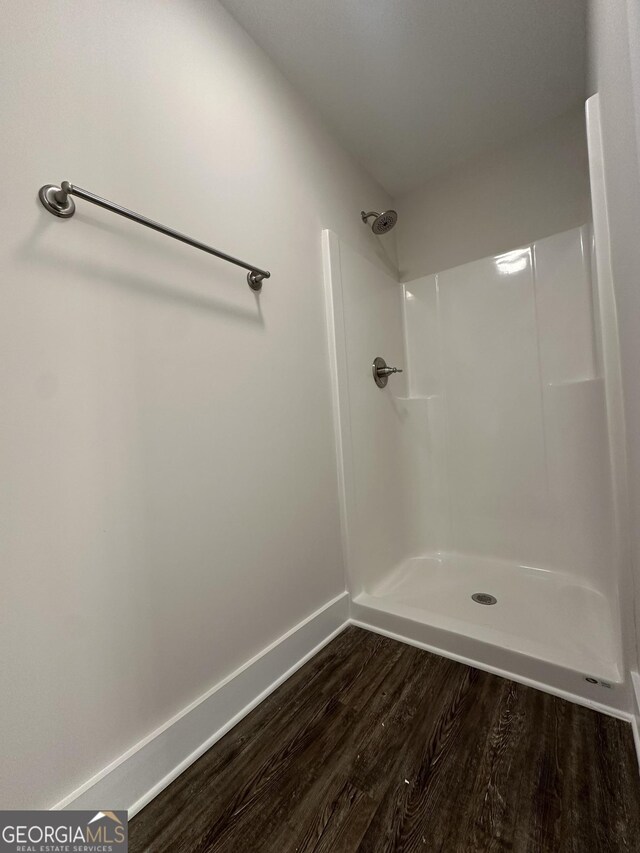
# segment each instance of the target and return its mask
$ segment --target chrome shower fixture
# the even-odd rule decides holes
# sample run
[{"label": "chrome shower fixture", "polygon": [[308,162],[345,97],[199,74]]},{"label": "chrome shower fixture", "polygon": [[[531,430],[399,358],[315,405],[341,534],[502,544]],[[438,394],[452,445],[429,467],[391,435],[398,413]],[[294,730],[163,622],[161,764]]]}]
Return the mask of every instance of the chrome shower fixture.
[{"label": "chrome shower fixture", "polygon": [[373,378],[377,386],[381,388],[385,388],[387,384],[389,376],[396,373],[401,373],[404,371],[399,368],[387,366],[385,359],[381,357],[376,357],[372,364],[372,372]]},{"label": "chrome shower fixture", "polygon": [[381,213],[361,211],[361,217],[363,222],[367,224],[368,218],[375,217],[371,227],[374,234],[381,235],[390,231],[395,225],[399,216],[395,210],[389,210]]}]

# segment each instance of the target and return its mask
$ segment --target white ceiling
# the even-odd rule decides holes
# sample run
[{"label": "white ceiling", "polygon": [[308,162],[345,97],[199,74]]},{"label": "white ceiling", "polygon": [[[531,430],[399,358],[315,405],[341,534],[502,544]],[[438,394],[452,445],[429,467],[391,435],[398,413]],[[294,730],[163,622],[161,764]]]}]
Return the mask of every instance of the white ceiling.
[{"label": "white ceiling", "polygon": [[465,158],[517,136],[574,106],[584,95],[585,33],[585,0],[222,0],[223,4],[317,109],[345,146],[386,189],[393,195],[403,193]]}]

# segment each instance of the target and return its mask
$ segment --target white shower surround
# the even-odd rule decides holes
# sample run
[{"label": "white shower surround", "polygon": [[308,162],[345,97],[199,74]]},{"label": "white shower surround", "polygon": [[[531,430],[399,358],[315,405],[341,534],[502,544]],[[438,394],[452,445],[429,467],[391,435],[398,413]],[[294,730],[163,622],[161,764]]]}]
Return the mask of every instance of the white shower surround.
[{"label": "white shower surround", "polygon": [[[342,480],[345,548],[354,620],[484,667],[598,704],[626,712],[630,702],[621,635],[619,565],[603,356],[600,296],[591,275],[592,229],[586,225],[511,251],[402,285],[326,231],[325,254]],[[407,369],[382,391],[371,380],[370,364],[376,354]],[[499,598],[496,606],[481,606],[470,600],[473,592],[490,592]],[[610,686],[586,682],[588,676]]]}]

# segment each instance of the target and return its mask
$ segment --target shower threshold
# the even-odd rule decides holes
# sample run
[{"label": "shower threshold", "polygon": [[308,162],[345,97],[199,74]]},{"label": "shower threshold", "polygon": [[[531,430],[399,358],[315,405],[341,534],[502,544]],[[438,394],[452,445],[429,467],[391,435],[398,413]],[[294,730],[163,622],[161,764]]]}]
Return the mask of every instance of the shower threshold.
[{"label": "shower threshold", "polygon": [[352,618],[371,627],[406,638],[445,654],[526,682],[577,695],[593,702],[624,707],[626,686],[623,682],[621,644],[617,619],[607,598],[575,576],[562,572],[522,566],[508,561],[451,553],[437,553],[407,560],[380,581],[354,597],[352,604]]}]

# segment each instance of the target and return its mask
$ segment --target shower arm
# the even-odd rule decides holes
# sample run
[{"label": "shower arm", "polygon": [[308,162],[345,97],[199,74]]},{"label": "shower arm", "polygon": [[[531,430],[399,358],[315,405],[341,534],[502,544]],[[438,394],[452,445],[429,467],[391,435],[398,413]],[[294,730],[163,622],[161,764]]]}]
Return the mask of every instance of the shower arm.
[{"label": "shower arm", "polygon": [[262,280],[270,277],[270,272],[257,267],[191,238],[174,230],[94,194],[71,184],[67,181],[63,181],[60,187],[52,185],[44,185],[39,192],[39,197],[44,207],[54,215],[65,218],[73,216],[75,209],[75,205],[71,196],[76,196],[142,225],[249,271],[247,275],[247,280],[251,290],[260,291],[262,287]]}]

